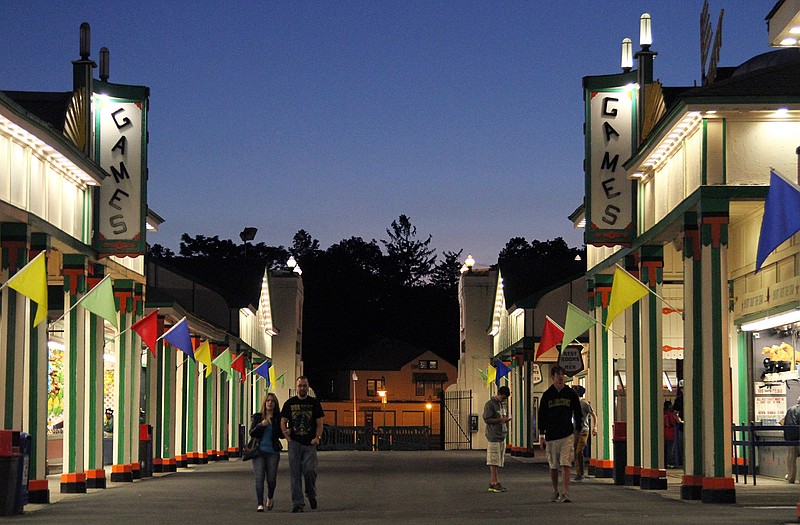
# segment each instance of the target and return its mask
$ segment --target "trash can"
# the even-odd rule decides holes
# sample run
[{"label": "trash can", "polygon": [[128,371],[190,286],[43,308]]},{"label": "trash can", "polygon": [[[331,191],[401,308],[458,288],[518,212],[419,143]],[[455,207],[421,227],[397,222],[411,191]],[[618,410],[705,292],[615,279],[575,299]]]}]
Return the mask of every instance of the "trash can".
[{"label": "trash can", "polygon": [[625,485],[625,469],[627,461],[626,425],[625,421],[615,421],[613,425],[613,459],[614,461],[613,472],[614,485]]},{"label": "trash can", "polygon": [[140,473],[141,477],[153,477],[153,460],[152,437],[152,426],[145,424],[140,424],[139,455]]},{"label": "trash can", "polygon": [[0,430],[0,515],[7,516],[18,513],[16,510],[16,503],[17,495],[20,493],[21,475],[20,469],[22,456],[20,448],[20,432],[11,430]]},{"label": "trash can", "polygon": [[15,513],[22,513],[26,504],[28,503],[28,491],[29,469],[30,457],[32,442],[32,438],[28,433],[20,432],[20,449],[19,468],[18,479],[19,477],[18,488],[15,499]]}]

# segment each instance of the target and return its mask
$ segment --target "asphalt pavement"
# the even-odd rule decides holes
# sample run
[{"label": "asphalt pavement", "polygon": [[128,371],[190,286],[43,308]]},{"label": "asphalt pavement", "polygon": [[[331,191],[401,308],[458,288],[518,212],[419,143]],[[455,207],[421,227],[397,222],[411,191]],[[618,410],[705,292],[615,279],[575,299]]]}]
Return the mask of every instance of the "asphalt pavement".
[{"label": "asphalt pavement", "polygon": [[668,490],[650,491],[613,485],[612,480],[588,478],[571,486],[572,503],[551,503],[549,472],[543,458],[507,457],[506,465],[500,472],[501,483],[509,489],[503,493],[488,492],[488,469],[483,451],[437,451],[407,452],[390,451],[384,452],[320,452],[317,484],[319,508],[313,511],[306,506],[304,514],[292,514],[287,454],[281,457],[274,510],[257,514],[251,463],[234,460],[200,465],[130,483],[108,483],[108,489],[91,489],[85,494],[60,494],[57,475],[51,481],[51,504],[26,506],[23,514],[3,519],[24,523],[194,523],[257,523],[276,520],[280,523],[356,524],[360,523],[519,524],[542,520],[585,524],[618,523],[674,524],[679,523],[721,524],[740,523],[756,524],[796,523],[800,486],[759,476],[757,486],[737,484],[737,504],[711,504],[679,500],[681,471],[670,471]]}]

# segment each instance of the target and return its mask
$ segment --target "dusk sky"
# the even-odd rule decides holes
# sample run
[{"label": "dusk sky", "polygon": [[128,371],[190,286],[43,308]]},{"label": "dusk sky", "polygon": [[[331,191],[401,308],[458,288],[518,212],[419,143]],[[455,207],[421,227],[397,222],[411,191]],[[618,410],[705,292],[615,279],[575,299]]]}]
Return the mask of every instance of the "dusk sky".
[{"label": "dusk sky", "polygon": [[[69,91],[72,87],[72,61],[79,58],[79,25],[90,22],[92,59],[98,62],[101,46],[110,49],[110,82],[150,86],[149,207],[167,221],[147,240],[177,250],[181,233],[235,239],[246,225],[259,228],[255,242],[289,246],[296,231],[306,229],[325,248],[345,238],[388,239],[385,230],[401,213],[409,216],[420,238],[432,233],[434,249],[472,253],[480,266],[492,265],[510,237],[545,240],[561,237],[571,246],[583,246],[582,234],[566,219],[583,201],[582,76],[620,73],[620,42],[629,36],[638,50],[639,16],[646,11],[652,15],[655,76],[668,86],[691,85],[700,80],[699,23],[703,0],[591,1],[268,1],[234,2],[141,0],[137,2],[2,0],[0,10],[2,90]],[[768,50],[765,18],[776,0],[711,0],[711,24],[715,30],[720,9],[725,9],[720,66],[737,65]]]}]

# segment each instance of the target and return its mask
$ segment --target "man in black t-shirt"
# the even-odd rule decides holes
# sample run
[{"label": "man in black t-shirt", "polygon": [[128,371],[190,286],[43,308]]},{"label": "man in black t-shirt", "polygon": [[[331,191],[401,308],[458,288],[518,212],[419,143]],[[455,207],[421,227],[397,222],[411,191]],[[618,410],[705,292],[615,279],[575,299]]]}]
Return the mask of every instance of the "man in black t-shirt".
[{"label": "man in black t-shirt", "polygon": [[317,505],[315,483],[316,479],[317,453],[316,447],[320,442],[322,436],[324,412],[318,400],[308,395],[309,389],[308,379],[304,376],[299,376],[296,382],[296,390],[297,394],[286,401],[281,411],[281,428],[284,436],[288,442],[288,452],[291,478],[292,512],[303,512],[304,505],[303,488],[305,482],[305,493],[308,498],[311,509],[316,509]]},{"label": "man in black t-shirt", "polygon": [[[570,502],[569,489],[571,465],[574,459],[574,446],[576,433],[583,426],[583,416],[579,398],[573,389],[565,386],[564,378],[565,370],[557,365],[551,368],[552,385],[544,392],[541,398],[538,414],[538,426],[540,430],[541,447],[546,450],[549,464],[553,492],[550,502]],[[559,466],[563,472],[563,490],[560,494],[558,488],[559,476]]]}]

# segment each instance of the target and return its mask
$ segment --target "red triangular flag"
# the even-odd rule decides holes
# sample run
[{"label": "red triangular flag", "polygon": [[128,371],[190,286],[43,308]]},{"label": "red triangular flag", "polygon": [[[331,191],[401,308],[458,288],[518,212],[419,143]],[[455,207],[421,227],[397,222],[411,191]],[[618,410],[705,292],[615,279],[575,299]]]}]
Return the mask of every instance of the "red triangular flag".
[{"label": "red triangular flag", "polygon": [[564,334],[564,330],[558,325],[548,316],[546,316],[546,320],[544,325],[540,342],[535,354],[534,359],[538,359],[541,355],[562,341]]},{"label": "red triangular flag", "polygon": [[131,329],[139,335],[139,336],[148,347],[153,355],[154,358],[157,357],[157,341],[159,336],[158,331],[158,310],[154,310],[154,311],[132,325],[131,324]]},{"label": "red triangular flag", "polygon": [[231,368],[236,371],[240,373],[241,377],[241,382],[244,383],[246,374],[245,373],[245,363],[244,354],[239,354],[231,363]]}]

